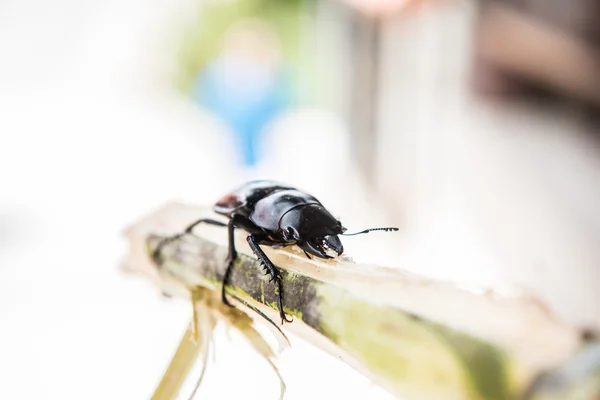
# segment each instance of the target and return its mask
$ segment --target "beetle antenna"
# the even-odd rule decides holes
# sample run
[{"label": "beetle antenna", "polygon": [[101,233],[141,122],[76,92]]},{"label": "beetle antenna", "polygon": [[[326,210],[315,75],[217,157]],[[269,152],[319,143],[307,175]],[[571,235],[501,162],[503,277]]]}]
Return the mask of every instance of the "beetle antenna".
[{"label": "beetle antenna", "polygon": [[373,231],[397,231],[400,229],[393,227],[387,227],[383,228],[376,228],[366,229],[362,231],[354,233],[349,234],[343,233],[340,235],[347,236],[351,236],[355,235],[364,234]]}]

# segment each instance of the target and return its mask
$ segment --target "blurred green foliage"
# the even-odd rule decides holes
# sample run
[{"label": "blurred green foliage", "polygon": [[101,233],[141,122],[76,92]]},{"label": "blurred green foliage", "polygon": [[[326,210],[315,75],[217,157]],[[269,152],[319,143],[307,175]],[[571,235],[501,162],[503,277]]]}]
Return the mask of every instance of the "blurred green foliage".
[{"label": "blurred green foliage", "polygon": [[192,26],[185,28],[177,61],[176,88],[187,95],[191,95],[196,77],[203,67],[218,55],[223,45],[223,36],[230,26],[237,21],[249,18],[256,18],[268,23],[278,35],[287,71],[292,77],[298,100],[307,100],[312,97],[313,90],[310,49],[313,42],[311,24],[314,9],[312,0],[238,0],[236,1],[216,1],[204,4],[199,10]]}]

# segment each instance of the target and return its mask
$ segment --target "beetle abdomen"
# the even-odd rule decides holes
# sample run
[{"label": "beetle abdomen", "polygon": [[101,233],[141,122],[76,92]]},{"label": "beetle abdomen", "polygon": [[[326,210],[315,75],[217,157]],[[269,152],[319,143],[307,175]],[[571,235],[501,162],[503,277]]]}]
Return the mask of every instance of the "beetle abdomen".
[{"label": "beetle abdomen", "polygon": [[[262,180],[258,180],[248,182],[222,197],[213,207],[214,212],[224,215],[229,216],[234,212],[246,207],[250,210],[260,200],[278,191],[294,189],[293,187],[287,186],[274,181]],[[251,212],[240,212],[246,216]]]}]

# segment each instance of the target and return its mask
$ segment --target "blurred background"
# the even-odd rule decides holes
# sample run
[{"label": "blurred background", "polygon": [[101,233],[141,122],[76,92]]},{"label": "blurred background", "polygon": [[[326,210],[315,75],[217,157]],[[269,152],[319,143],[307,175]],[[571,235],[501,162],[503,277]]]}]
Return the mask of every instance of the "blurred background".
[{"label": "blurred background", "polygon": [[[147,281],[125,275],[117,266],[127,250],[121,230],[171,200],[208,205],[247,179],[280,179],[314,194],[353,230],[376,226],[400,226],[399,234],[364,235],[345,239],[346,252],[360,262],[378,263],[464,284],[523,288],[539,297],[561,320],[584,327],[600,328],[600,72],[600,2],[593,0],[283,0],[112,0],[101,2],[85,0],[4,0],[0,5],[0,377],[0,399],[149,399],[191,315],[187,303],[163,298]],[[288,398],[390,398],[346,366],[299,341],[293,341],[293,350],[282,355],[281,369],[288,386]],[[278,382],[240,337],[217,330],[214,362],[209,366],[200,398],[276,398]]]}]

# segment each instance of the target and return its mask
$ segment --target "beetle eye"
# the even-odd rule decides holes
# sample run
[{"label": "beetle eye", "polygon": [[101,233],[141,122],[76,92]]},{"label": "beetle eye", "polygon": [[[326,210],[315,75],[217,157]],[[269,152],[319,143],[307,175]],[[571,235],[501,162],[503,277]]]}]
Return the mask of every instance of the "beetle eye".
[{"label": "beetle eye", "polygon": [[294,228],[288,226],[284,231],[284,237],[287,241],[288,240],[294,239],[295,235],[295,231]]}]

